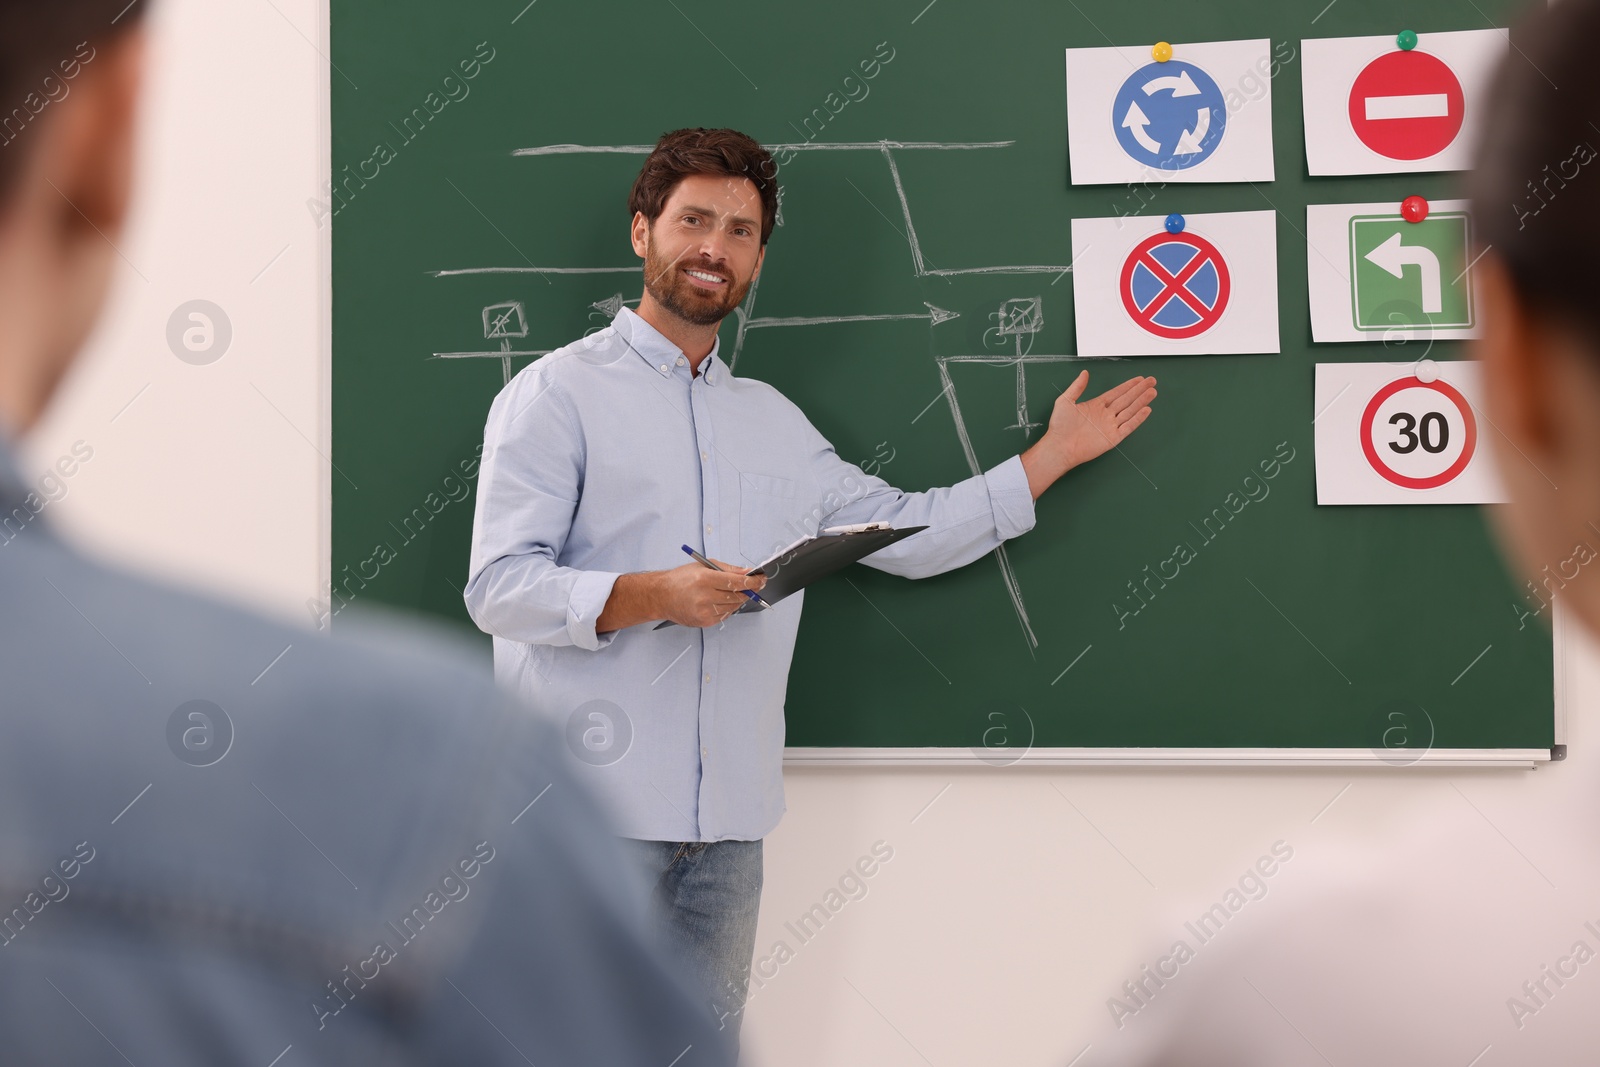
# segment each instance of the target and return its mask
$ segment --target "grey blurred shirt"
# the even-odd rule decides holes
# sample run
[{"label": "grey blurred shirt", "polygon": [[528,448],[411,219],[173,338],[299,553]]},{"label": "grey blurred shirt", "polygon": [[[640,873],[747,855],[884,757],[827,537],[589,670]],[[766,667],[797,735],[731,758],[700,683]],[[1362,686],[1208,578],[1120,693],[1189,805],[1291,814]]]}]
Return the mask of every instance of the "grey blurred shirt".
[{"label": "grey blurred shirt", "polygon": [[562,739],[491,686],[473,657],[440,651],[448,639],[394,623],[340,627],[339,637],[320,637],[105,566],[79,553],[51,532],[45,499],[19,476],[0,439],[0,710],[0,1042],[6,1063],[250,1064],[727,1064],[706,1006],[680,989],[635,912],[611,830],[552,751]]},{"label": "grey blurred shirt", "polygon": [[907,494],[842,458],[793,403],[765,382],[733,376],[714,348],[693,377],[683,352],[631,310],[623,307],[611,325],[524,368],[496,397],[487,421],[465,602],[470,615],[494,640],[495,674],[576,740],[595,742],[574,765],[607,802],[624,836],[657,840],[759,840],[776,826],[783,812],[784,695],[805,594],[797,593],[766,611],[737,614],[713,629],[635,627],[598,634],[594,626],[619,574],[683,566],[686,544],[713,558],[751,567],[821,527],[877,521],[931,527],[863,560],[879,570],[910,577],[933,575],[974,561],[1035,524],[1034,501],[1018,456],[951,487]]}]

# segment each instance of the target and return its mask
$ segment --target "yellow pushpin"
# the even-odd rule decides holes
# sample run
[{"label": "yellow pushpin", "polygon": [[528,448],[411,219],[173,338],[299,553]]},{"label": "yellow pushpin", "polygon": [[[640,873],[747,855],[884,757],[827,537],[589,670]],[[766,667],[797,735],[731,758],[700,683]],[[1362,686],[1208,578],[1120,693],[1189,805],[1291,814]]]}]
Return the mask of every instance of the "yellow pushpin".
[{"label": "yellow pushpin", "polygon": [[1173,51],[1171,44],[1163,41],[1155,44],[1151,50],[1151,55],[1155,62],[1164,63],[1172,59]]}]

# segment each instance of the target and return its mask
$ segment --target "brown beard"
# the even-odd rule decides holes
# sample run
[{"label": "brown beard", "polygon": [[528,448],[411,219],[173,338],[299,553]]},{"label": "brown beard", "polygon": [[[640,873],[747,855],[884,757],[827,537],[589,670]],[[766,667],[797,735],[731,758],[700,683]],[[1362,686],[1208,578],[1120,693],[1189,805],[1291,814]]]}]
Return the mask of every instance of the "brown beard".
[{"label": "brown beard", "polygon": [[722,294],[699,289],[684,275],[681,264],[658,255],[653,244],[646,257],[644,268],[644,287],[661,307],[688,323],[698,326],[716,325],[737,307],[747,294],[751,283],[748,279],[740,283],[725,267],[712,271],[729,278]]}]

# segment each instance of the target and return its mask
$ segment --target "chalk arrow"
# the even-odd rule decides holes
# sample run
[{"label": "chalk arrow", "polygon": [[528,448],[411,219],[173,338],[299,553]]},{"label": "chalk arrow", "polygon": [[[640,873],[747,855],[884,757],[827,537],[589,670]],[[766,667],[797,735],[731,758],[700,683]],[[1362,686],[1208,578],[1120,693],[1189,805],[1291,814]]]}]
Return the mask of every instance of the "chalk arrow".
[{"label": "chalk arrow", "polygon": [[1121,123],[1122,127],[1129,129],[1135,140],[1148,151],[1156,155],[1161,155],[1161,145],[1154,139],[1150,137],[1145,128],[1150,121],[1139,107],[1136,102],[1132,102],[1126,115]]},{"label": "chalk arrow", "polygon": [[1207,108],[1201,108],[1198,113],[1196,125],[1193,131],[1184,131],[1179,137],[1175,150],[1175,154],[1194,154],[1202,151],[1201,143],[1209,131],[1211,109]]},{"label": "chalk arrow", "polygon": [[592,303],[588,306],[604,313],[609,317],[614,318],[625,304],[623,294],[619,292],[603,300]]},{"label": "chalk arrow", "polygon": [[1403,278],[1406,264],[1419,267],[1422,311],[1426,314],[1442,313],[1441,269],[1438,259],[1432,250],[1419,245],[1403,245],[1402,234],[1398,232],[1365,255],[1366,259],[1396,278]]},{"label": "chalk arrow", "polygon": [[924,302],[927,312],[923,313],[888,314],[873,314],[834,316],[767,317],[752,318],[748,322],[747,329],[820,325],[861,322],[922,320],[928,321],[931,326],[959,317],[959,313]]},{"label": "chalk arrow", "polygon": [[1173,97],[1181,97],[1199,95],[1201,91],[1191,79],[1186,70],[1177,76],[1165,76],[1152,79],[1144,84],[1143,90],[1147,96],[1152,96],[1157,92],[1167,89],[1171,90]]}]

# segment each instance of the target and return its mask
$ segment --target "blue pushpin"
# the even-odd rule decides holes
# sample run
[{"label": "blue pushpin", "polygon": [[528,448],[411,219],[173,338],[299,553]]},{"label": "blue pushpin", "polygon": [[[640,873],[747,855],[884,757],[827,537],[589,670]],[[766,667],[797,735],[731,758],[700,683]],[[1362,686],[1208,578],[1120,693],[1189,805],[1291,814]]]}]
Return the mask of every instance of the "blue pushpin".
[{"label": "blue pushpin", "polygon": [[1164,223],[1166,231],[1172,234],[1180,234],[1184,229],[1186,224],[1183,215],[1176,213],[1172,213],[1167,216]]}]

